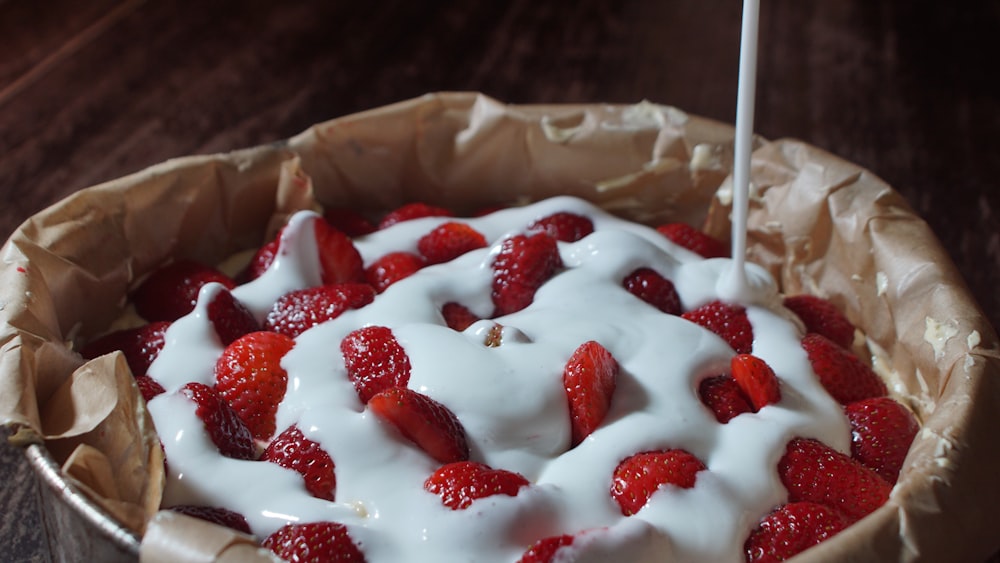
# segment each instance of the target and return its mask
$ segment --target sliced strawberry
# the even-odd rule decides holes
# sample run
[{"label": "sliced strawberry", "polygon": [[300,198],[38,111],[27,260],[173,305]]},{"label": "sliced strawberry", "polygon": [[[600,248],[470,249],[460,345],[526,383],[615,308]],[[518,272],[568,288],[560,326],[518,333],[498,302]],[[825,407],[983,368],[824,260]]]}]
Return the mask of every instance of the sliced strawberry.
[{"label": "sliced strawberry", "polygon": [[910,446],[920,427],[911,411],[893,399],[886,397],[875,397],[854,402],[844,408],[852,429],[852,457],[873,470],[890,483],[895,483]]},{"label": "sliced strawberry", "polygon": [[225,527],[250,535],[252,532],[246,519],[242,514],[222,507],[212,506],[180,505],[169,507],[169,510],[183,514]]},{"label": "sliced strawberry", "polygon": [[840,510],[853,521],[861,518],[878,508],[888,499],[891,485],[873,471],[865,467],[859,462],[815,440],[796,438],[789,442],[778,466],[779,477],[788,491],[790,502],[807,501],[826,505]]},{"label": "sliced strawberry", "polygon": [[558,212],[537,220],[530,224],[527,229],[527,233],[543,232],[560,241],[567,242],[575,242],[594,232],[594,225],[590,218],[569,212]]},{"label": "sliced strawberry", "polygon": [[753,342],[753,329],[747,317],[745,308],[739,305],[724,303],[720,301],[712,301],[695,309],[681,314],[682,318],[696,323],[720,336],[738,353],[751,353]]},{"label": "sliced strawberry", "polygon": [[731,359],[731,370],[733,378],[749,398],[755,412],[768,405],[776,403],[782,399],[778,380],[773,370],[764,360],[750,354],[738,354]]},{"label": "sliced strawberry", "polygon": [[683,488],[690,488],[694,486],[698,472],[706,469],[705,465],[693,455],[680,449],[645,452],[633,455],[620,462],[614,471],[611,489],[611,496],[619,506],[623,515],[630,516],[642,509],[653,494],[664,485],[671,485]]},{"label": "sliced strawberry", "polygon": [[522,487],[529,486],[529,482],[521,474],[501,469],[494,469],[485,464],[469,461],[460,461],[444,465],[434,472],[424,483],[425,490],[439,496],[443,504],[453,510],[461,510],[469,507],[475,500],[496,495],[516,496]]},{"label": "sliced strawberry", "polygon": [[405,387],[409,380],[411,367],[408,356],[389,328],[381,326],[367,326],[352,332],[343,339],[340,346],[344,359],[348,377],[354,385],[362,402],[367,403],[375,394],[392,387]]},{"label": "sliced strawberry", "polygon": [[365,282],[363,260],[358,251],[349,237],[323,220],[317,220],[315,224],[315,233],[321,268],[321,279],[324,284],[331,284],[349,282]]},{"label": "sliced strawberry", "polygon": [[210,321],[213,325],[221,343],[225,346],[230,344],[237,339],[249,333],[259,331],[260,327],[252,313],[227,290],[218,292],[209,304],[207,314]]},{"label": "sliced strawberry", "polygon": [[369,220],[360,213],[352,209],[343,207],[332,207],[324,210],[323,217],[330,225],[351,237],[356,237],[372,233],[376,230],[376,226]]},{"label": "sliced strawberry", "polygon": [[702,403],[712,411],[718,422],[725,424],[733,418],[741,414],[753,412],[753,408],[748,397],[734,379],[726,374],[703,379],[699,386],[699,395]]},{"label": "sliced strawberry", "polygon": [[258,278],[267,270],[274,261],[280,248],[280,233],[275,239],[261,246],[254,255],[243,273],[239,277],[242,284]]},{"label": "sliced strawberry", "polygon": [[810,363],[820,382],[833,398],[843,405],[849,404],[867,398],[885,396],[888,391],[886,385],[872,369],[851,353],[820,334],[808,334],[801,340],[801,345],[807,353]]},{"label": "sliced strawberry", "polygon": [[610,406],[620,368],[618,363],[609,351],[596,341],[588,341],[577,348],[564,367],[563,383],[569,405],[572,434],[572,445],[576,446],[600,426],[606,416]]},{"label": "sliced strawberry", "polygon": [[426,259],[429,264],[437,264],[450,261],[470,251],[488,246],[484,236],[466,223],[456,222],[447,222],[440,225],[417,240],[417,248],[421,255]]},{"label": "sliced strawberry", "polygon": [[294,347],[295,341],[287,336],[273,332],[262,331],[248,334],[238,339],[225,348],[215,366],[215,387],[223,399],[234,409],[250,430],[254,438],[267,441],[275,432],[275,416],[279,403],[284,397],[287,385],[287,373],[281,366],[281,358]]},{"label": "sliced strawberry", "polygon": [[164,393],[165,389],[158,382],[148,375],[135,376],[136,383],[139,390],[145,401],[149,401],[156,396]]},{"label": "sliced strawberry", "polygon": [[261,545],[285,561],[297,563],[317,562],[365,563],[365,556],[352,539],[346,526],[340,523],[328,522],[312,522],[287,524],[266,538]]},{"label": "sliced strawberry", "polygon": [[426,204],[426,203],[417,202],[406,204],[386,214],[378,224],[378,229],[384,229],[403,221],[427,217],[452,217],[453,215],[451,211],[447,209]]},{"label": "sliced strawberry", "polygon": [[469,456],[469,448],[465,432],[459,420],[449,408],[427,396],[404,387],[392,387],[373,395],[367,404],[372,413],[393,425],[403,436],[417,445],[438,462],[446,463],[467,460]]},{"label": "sliced strawberry", "polygon": [[206,284],[212,282],[220,283],[229,290],[236,286],[236,282],[216,269],[192,260],[179,260],[156,270],[145,279],[134,292],[133,299],[137,314],[149,321],[173,321],[191,312],[195,307],[200,289]]},{"label": "sliced strawberry", "polygon": [[544,538],[534,543],[521,557],[517,563],[551,563],[556,560],[556,553],[563,547],[571,545],[575,537],[567,534]]},{"label": "sliced strawberry", "polygon": [[334,502],[336,485],[334,461],[319,443],[306,438],[298,427],[293,425],[275,437],[262,454],[261,460],[275,463],[283,467],[294,470],[302,475],[308,492],[314,497]]},{"label": "sliced strawberry", "polygon": [[679,296],[673,283],[650,268],[643,267],[634,271],[623,280],[623,287],[632,294],[667,314],[681,315],[681,305]]},{"label": "sliced strawberry", "polygon": [[119,330],[105,335],[85,345],[80,351],[81,355],[86,359],[93,359],[117,350],[122,352],[130,369],[134,376],[145,375],[151,365],[162,349],[165,343],[165,333],[171,323],[167,321],[159,321],[135,328]]},{"label": "sliced strawberry", "polygon": [[562,265],[556,239],[542,233],[529,236],[516,235],[503,241],[501,248],[493,263],[492,299],[495,307],[494,316],[506,315],[523,309],[533,302],[535,293],[539,287],[551,278]]},{"label": "sliced strawberry", "polygon": [[849,350],[853,344],[855,332],[855,327],[839,309],[829,301],[812,295],[803,294],[784,298],[784,306],[789,309],[801,319],[806,328],[807,332],[821,334],[842,347]]},{"label": "sliced strawberry", "polygon": [[442,307],[442,314],[448,327],[459,332],[463,331],[473,324],[481,319],[467,308],[459,303],[449,302]]},{"label": "sliced strawberry", "polygon": [[368,284],[356,283],[339,283],[292,291],[279,298],[272,307],[265,320],[265,329],[294,338],[306,330],[324,322],[337,318],[347,310],[360,308],[371,303],[376,295],[375,289]]},{"label": "sliced strawberry", "polygon": [[729,250],[724,243],[689,225],[681,223],[670,223],[656,227],[657,231],[676,244],[700,255],[705,258],[716,258],[728,256]]},{"label": "sliced strawberry", "polygon": [[213,388],[201,383],[191,382],[182,387],[180,392],[196,404],[196,415],[202,420],[205,430],[222,455],[231,458],[249,460],[256,459],[256,449],[252,434],[249,429],[240,417]]},{"label": "sliced strawberry", "polygon": [[811,502],[792,502],[780,506],[763,518],[747,539],[744,546],[747,563],[772,563],[785,560],[837,534],[850,524],[849,519],[837,509]]},{"label": "sliced strawberry", "polygon": [[420,256],[408,252],[399,251],[386,254],[372,262],[365,270],[366,283],[372,285],[379,294],[394,283],[415,273],[426,265],[426,261]]}]

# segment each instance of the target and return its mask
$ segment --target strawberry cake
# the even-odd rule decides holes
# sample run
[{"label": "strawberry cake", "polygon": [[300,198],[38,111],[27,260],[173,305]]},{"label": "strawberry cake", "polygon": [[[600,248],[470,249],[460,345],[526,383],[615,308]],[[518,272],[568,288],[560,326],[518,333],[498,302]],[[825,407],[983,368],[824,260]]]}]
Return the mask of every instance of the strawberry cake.
[{"label": "strawberry cake", "polygon": [[151,413],[166,455],[167,481],[161,506],[251,534],[283,559],[361,561],[769,561],[782,560],[842,531],[886,502],[918,427],[914,417],[854,352],[855,327],[829,302],[807,295],[783,296],[766,270],[747,263],[747,283],[736,291],[723,282],[733,264],[723,244],[682,223],[650,227],[628,222],[578,198],[559,197],[461,218],[444,209],[414,202],[375,219],[340,209],[297,212],[279,234],[233,270],[177,260],[149,275],[132,293],[137,325],[105,335],[83,348],[87,358],[122,349]]}]

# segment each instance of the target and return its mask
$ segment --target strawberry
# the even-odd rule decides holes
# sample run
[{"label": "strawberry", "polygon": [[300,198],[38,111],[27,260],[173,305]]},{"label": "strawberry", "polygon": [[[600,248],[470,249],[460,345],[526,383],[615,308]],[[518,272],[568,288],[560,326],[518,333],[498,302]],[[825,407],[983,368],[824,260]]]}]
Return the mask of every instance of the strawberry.
[{"label": "strawberry", "polygon": [[785,297],[783,301],[785,307],[797,315],[805,326],[808,333],[817,333],[822,335],[846,349],[850,349],[854,341],[855,327],[839,309],[829,301],[812,295],[803,294]]},{"label": "strawberry", "polygon": [[124,329],[109,333],[85,345],[80,352],[85,359],[92,359],[118,350],[122,352],[130,369],[134,376],[145,375],[151,365],[162,349],[165,343],[165,333],[171,323],[167,321],[160,321],[147,324],[136,328]]},{"label": "strawberry", "polygon": [[324,210],[323,217],[330,225],[351,237],[356,237],[372,233],[376,230],[376,226],[361,214],[352,209],[344,207],[332,207]]},{"label": "strawberry", "polygon": [[782,398],[777,377],[769,365],[763,360],[750,354],[738,354],[731,359],[731,370],[733,378],[748,397],[755,412],[767,405],[777,403]]},{"label": "strawberry", "polygon": [[778,474],[789,494],[789,502],[805,501],[818,503],[838,509],[853,521],[862,518],[883,504],[888,498],[891,485],[874,472],[848,456],[837,451],[816,440],[797,438],[790,441],[778,465]]},{"label": "strawberry", "polygon": [[252,433],[240,417],[213,388],[201,383],[191,382],[181,388],[180,393],[196,404],[196,412],[210,438],[223,456],[236,459],[253,460],[257,455]]},{"label": "strawberry", "polygon": [[753,412],[753,408],[748,397],[734,379],[726,374],[703,379],[699,386],[699,395],[702,403],[712,411],[717,421],[724,424],[739,414]]},{"label": "strawberry", "polygon": [[376,393],[392,387],[405,387],[409,380],[411,367],[407,354],[397,341],[389,328],[380,326],[367,326],[349,333],[341,342],[340,348],[343,355],[348,377],[354,385],[362,402],[367,403]]},{"label": "strawberry", "polygon": [[308,492],[314,497],[334,502],[336,483],[334,470],[335,466],[331,457],[317,442],[307,439],[298,427],[294,425],[285,430],[272,440],[262,455],[261,460],[275,463],[283,467],[294,470],[302,475]]},{"label": "strawberry", "polygon": [[480,320],[480,318],[463,305],[453,302],[448,302],[442,308],[442,314],[448,327],[457,331],[463,331],[476,322]]},{"label": "strawberry", "polygon": [[222,507],[210,506],[184,505],[177,505],[169,508],[169,510],[206,521],[250,535],[252,532],[246,519],[242,514]]},{"label": "strawberry", "polygon": [[492,265],[493,271],[492,298],[495,308],[494,316],[501,316],[521,310],[531,304],[538,288],[556,273],[562,266],[556,239],[542,233],[529,236],[516,235],[503,241],[501,248]]},{"label": "strawberry", "polygon": [[557,553],[561,548],[573,544],[574,536],[566,534],[544,538],[534,543],[521,557],[517,563],[550,563],[554,561]]},{"label": "strawberry", "polygon": [[833,398],[843,405],[871,397],[885,396],[888,392],[885,384],[872,369],[851,353],[820,334],[807,334],[800,343],[806,352],[812,367],[820,382]]},{"label": "strawberry", "polygon": [[292,563],[365,563],[365,556],[352,539],[346,526],[336,522],[312,522],[310,523],[292,523],[284,526],[264,539],[261,545],[275,554],[283,560]]},{"label": "strawberry", "polygon": [[209,304],[207,310],[207,315],[223,345],[227,346],[240,337],[251,332],[259,331],[260,327],[252,313],[227,290],[218,292]]},{"label": "strawberry", "polygon": [[444,465],[434,472],[424,483],[424,489],[439,496],[443,504],[453,510],[461,510],[469,507],[475,500],[496,495],[516,496],[522,487],[529,486],[529,482],[521,474],[501,469],[495,469],[485,464],[471,461],[460,461]]},{"label": "strawberry", "polygon": [[459,222],[445,222],[421,237],[417,242],[418,251],[426,259],[428,264],[436,264],[450,261],[470,251],[487,246],[487,241],[483,235],[467,224]]},{"label": "strawberry", "polygon": [[593,222],[587,217],[568,212],[558,212],[535,221],[527,227],[527,233],[543,232],[560,241],[567,242],[575,242],[594,232]]},{"label": "strawberry", "polygon": [[724,243],[686,224],[680,223],[670,223],[656,227],[657,231],[676,244],[700,255],[705,258],[713,258],[726,257],[729,253],[728,249]]},{"label": "strawberry", "polygon": [[215,387],[221,396],[238,414],[256,439],[268,440],[275,433],[275,416],[278,405],[285,395],[288,374],[281,366],[281,358],[294,347],[294,340],[287,336],[273,332],[261,331],[248,334],[236,340],[224,349],[215,366]]},{"label": "strawberry", "polygon": [[725,303],[718,301],[712,301],[695,309],[681,314],[682,318],[696,323],[720,336],[738,353],[751,353],[753,344],[753,329],[747,317],[745,308],[739,305]]},{"label": "strawberry", "polygon": [[[349,237],[324,220],[314,220],[314,234],[317,246],[322,284],[330,284],[348,282],[361,282],[365,281],[363,260]],[[274,240],[262,246],[253,257],[241,278],[247,281],[260,277],[271,265],[277,256],[280,249],[280,242],[285,229],[281,229]]]},{"label": "strawberry", "polygon": [[135,377],[137,386],[145,401],[149,401],[153,398],[165,392],[165,389],[158,382],[148,375],[139,375]]},{"label": "strawberry", "polygon": [[681,315],[681,305],[679,296],[672,282],[651,269],[643,267],[634,271],[623,280],[623,287],[632,294],[667,314]]},{"label": "strawberry", "polygon": [[895,483],[909,448],[919,429],[919,425],[910,410],[891,398],[885,397],[875,397],[854,402],[844,408],[852,429],[852,457],[873,470],[890,483]]},{"label": "strawberry", "polygon": [[446,463],[467,460],[469,456],[469,447],[464,429],[455,414],[445,406],[425,395],[404,387],[392,387],[373,395],[367,404],[372,413],[393,425],[403,436],[417,445],[438,462]]},{"label": "strawberry", "polygon": [[664,485],[672,485],[682,488],[690,488],[694,486],[698,472],[706,469],[705,465],[696,457],[684,450],[674,449],[662,451],[652,451],[635,454],[621,461],[614,471],[611,489],[611,496],[619,506],[623,515],[630,516],[642,509],[653,494]]},{"label": "strawberry", "polygon": [[367,283],[373,286],[379,294],[392,284],[413,274],[425,266],[426,262],[421,256],[407,252],[400,251],[387,253],[370,264],[365,270],[365,275]]},{"label": "strawberry", "polygon": [[386,214],[378,224],[378,229],[384,229],[403,221],[427,217],[452,217],[453,215],[450,210],[418,202],[406,204]]},{"label": "strawberry", "polygon": [[295,338],[311,327],[336,318],[349,309],[357,309],[369,304],[374,300],[376,293],[374,288],[367,284],[357,283],[339,283],[292,291],[280,297],[274,304],[265,319],[265,329]]},{"label": "strawberry", "polygon": [[769,563],[783,561],[837,534],[850,524],[848,518],[837,509],[811,502],[792,502],[780,506],[763,518],[747,539],[744,545],[746,561],[750,563]]},{"label": "strawberry", "polygon": [[596,341],[588,341],[577,348],[564,367],[563,376],[563,383],[569,405],[572,435],[572,445],[576,446],[600,426],[608,412],[616,385],[616,380],[620,369],[618,363],[609,351]]},{"label": "strawberry", "polygon": [[216,269],[192,260],[179,260],[156,270],[145,279],[134,292],[133,299],[137,314],[149,321],[173,321],[191,312],[195,307],[200,289],[207,283],[216,282],[231,290],[236,286],[236,282]]},{"label": "strawberry", "polygon": [[240,282],[245,283],[261,276],[268,269],[275,259],[278,253],[280,246],[280,231],[278,236],[273,240],[264,244],[257,250],[244,271],[239,276]]}]

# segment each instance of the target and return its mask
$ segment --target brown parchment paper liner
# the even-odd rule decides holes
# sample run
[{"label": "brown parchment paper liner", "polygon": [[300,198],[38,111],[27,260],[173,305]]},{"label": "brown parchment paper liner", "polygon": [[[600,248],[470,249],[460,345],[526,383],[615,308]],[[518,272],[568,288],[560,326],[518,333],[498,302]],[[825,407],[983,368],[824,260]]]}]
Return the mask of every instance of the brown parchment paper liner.
[{"label": "brown parchment paper liner", "polygon": [[[135,531],[143,532],[142,560],[266,560],[243,535],[174,514],[155,513],[164,477],[149,417],[118,353],[85,364],[70,348],[105,329],[123,308],[128,288],[157,265],[176,256],[218,262],[234,252],[259,245],[295,210],[342,204],[375,214],[415,199],[465,211],[565,194],[579,195],[628,218],[654,224],[670,220],[702,224],[717,235],[728,235],[728,186],[733,132],[730,127],[656,104],[511,106],[471,92],[427,96],[322,123],[283,143],[221,155],[178,159],[79,193],[26,221],[0,251],[0,417],[26,442],[42,440],[81,490]],[[997,338],[929,229],[891,188],[866,171],[800,142],[759,140],[751,172],[755,188],[750,219],[750,257],[770,269],[787,293],[817,293],[841,305],[868,338],[863,344],[897,396],[911,405],[924,424],[889,503],[856,525],[800,556],[797,560],[982,560],[1000,547],[1000,527],[989,515],[1000,500],[1000,459],[995,438],[1000,421],[1000,361]],[[119,467],[134,477],[120,479]]]}]

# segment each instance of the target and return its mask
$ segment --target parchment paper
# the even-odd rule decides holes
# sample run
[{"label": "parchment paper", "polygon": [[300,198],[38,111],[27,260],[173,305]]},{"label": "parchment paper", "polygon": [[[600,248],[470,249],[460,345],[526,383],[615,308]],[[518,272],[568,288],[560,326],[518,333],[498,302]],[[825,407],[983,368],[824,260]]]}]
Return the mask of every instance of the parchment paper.
[{"label": "parchment paper", "polygon": [[[476,93],[434,94],[319,124],[286,142],[219,155],[178,159],[78,193],[24,222],[0,251],[0,421],[20,428],[20,442],[44,441],[73,484],[143,537],[142,560],[266,560],[243,535],[179,515],[156,513],[163,484],[162,456],[152,424],[119,353],[84,363],[73,348],[104,331],[119,314],[135,281],[165,261],[184,256],[217,263],[235,252],[260,245],[295,210],[345,204],[374,215],[415,199],[466,211],[566,194],[581,196],[625,217],[651,224],[684,220],[727,238],[733,130],[728,126],[657,104],[510,106]],[[891,188],[869,172],[796,140],[758,141],[753,157],[749,256],[773,272],[786,293],[816,293],[840,305],[868,338],[859,351],[871,357],[896,396],[912,407],[923,423],[889,503],[859,523],[795,560],[981,561],[1000,547],[1000,528],[992,514],[999,503],[1000,360],[997,338],[928,227]]]}]

